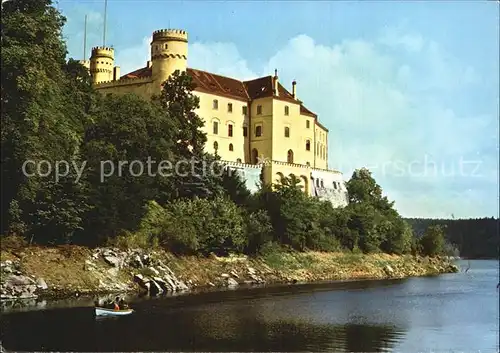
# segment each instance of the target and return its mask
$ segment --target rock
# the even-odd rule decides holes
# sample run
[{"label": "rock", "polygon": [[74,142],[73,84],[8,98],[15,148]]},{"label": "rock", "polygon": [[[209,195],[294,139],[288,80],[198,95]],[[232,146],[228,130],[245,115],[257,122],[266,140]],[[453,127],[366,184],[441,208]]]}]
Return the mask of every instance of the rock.
[{"label": "rock", "polygon": [[116,256],[108,253],[108,254],[103,255],[103,259],[110,265],[115,267],[120,268],[122,263],[122,260]]},{"label": "rock", "polygon": [[239,278],[238,273],[237,275],[236,271],[232,270],[231,272],[230,270],[230,275],[231,275],[236,278]]},{"label": "rock", "polygon": [[230,275],[229,274],[223,273],[222,275],[221,273],[221,278],[226,278],[226,279],[230,278]]},{"label": "rock", "polygon": [[91,271],[95,270],[96,269],[96,265],[92,262],[90,260],[86,260],[84,264],[84,270]]},{"label": "rock", "polygon": [[147,268],[157,276],[160,274],[158,270],[153,267],[151,267]]},{"label": "rock", "polygon": [[37,281],[37,285],[39,289],[45,290],[48,289],[48,286],[43,278],[39,278]]},{"label": "rock", "polygon": [[390,276],[394,274],[394,270],[393,269],[390,265],[386,265],[384,268],[385,273]]},{"label": "rock", "polygon": [[459,267],[453,264],[450,264],[448,268],[448,272],[455,273],[461,272],[460,271]]},{"label": "rock", "polygon": [[135,255],[131,261],[130,260],[130,265],[135,268],[140,268],[144,267],[144,265],[141,259],[140,255]]},{"label": "rock", "polygon": [[230,287],[234,287],[239,285],[237,281],[232,278],[228,278],[227,281],[228,286]]},{"label": "rock", "polygon": [[173,289],[166,281],[159,277],[154,277],[153,279],[161,288],[162,292],[165,291],[172,291]]},{"label": "rock", "polygon": [[215,287],[215,284],[211,283],[213,282],[208,282],[208,285],[214,287]]},{"label": "rock", "polygon": [[251,275],[256,273],[256,270],[254,268],[250,267],[246,268],[248,269],[248,273],[251,274]]},{"label": "rock", "polygon": [[152,296],[154,296],[162,293],[163,291],[163,290],[159,284],[153,279],[149,281],[150,285],[149,294]]}]

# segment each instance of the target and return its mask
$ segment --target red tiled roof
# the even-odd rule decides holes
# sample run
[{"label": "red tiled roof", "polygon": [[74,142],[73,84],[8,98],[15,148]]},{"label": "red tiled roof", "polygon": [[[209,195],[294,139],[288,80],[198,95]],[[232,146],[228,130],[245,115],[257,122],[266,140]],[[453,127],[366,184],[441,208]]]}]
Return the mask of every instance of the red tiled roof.
[{"label": "red tiled roof", "polygon": [[199,91],[237,99],[248,101],[249,97],[244,85],[243,82],[230,78],[195,69],[188,68],[187,72],[192,78],[196,85],[196,90]]},{"label": "red tiled roof", "polygon": [[151,67],[145,67],[140,69],[139,69],[122,76],[121,77],[120,79],[127,79],[127,78],[131,79],[136,78],[149,77],[152,75],[152,71]]},{"label": "red tiled roof", "polygon": [[[261,98],[270,97],[274,95],[273,76],[267,76],[243,82],[235,79],[195,69],[188,68],[187,72],[192,78],[196,86],[195,90],[202,92],[223,96],[244,101],[253,100]],[[300,114],[317,118],[317,115],[309,110],[298,100],[293,98],[293,95],[279,83],[278,90],[279,95],[274,98],[300,104]],[[149,77],[153,74],[151,67],[145,67],[129,73],[121,77],[121,79],[128,78],[136,78]]]}]

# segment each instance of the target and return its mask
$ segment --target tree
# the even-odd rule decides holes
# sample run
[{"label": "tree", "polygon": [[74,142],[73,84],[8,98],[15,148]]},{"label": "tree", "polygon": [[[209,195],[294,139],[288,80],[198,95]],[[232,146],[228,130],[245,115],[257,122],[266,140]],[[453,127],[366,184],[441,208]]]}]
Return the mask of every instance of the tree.
[{"label": "tree", "polygon": [[420,240],[421,250],[423,255],[428,256],[435,256],[439,255],[443,253],[445,243],[444,232],[444,228],[440,225],[433,225],[429,226]]},{"label": "tree", "polygon": [[[49,0],[32,1],[28,0],[19,0],[2,3],[1,99],[2,119],[1,141],[2,215],[1,232],[17,232],[22,229],[26,236],[36,228],[48,226],[47,222],[41,224],[36,204],[49,204],[64,187],[54,187],[52,179],[35,176],[29,177],[23,173],[22,168],[25,161],[47,161],[53,165],[55,161],[63,160],[69,162],[77,158],[85,122],[79,100],[75,99],[77,91],[70,88],[76,82],[68,75],[65,44],[62,40],[62,27],[65,21]],[[58,204],[56,208],[52,207],[50,227],[44,231],[46,237],[52,237],[53,225],[58,229],[65,229],[66,236],[79,228],[79,218],[80,210],[73,206],[79,203],[70,200],[79,199],[81,195],[75,195],[81,187],[65,191],[67,202]],[[55,226],[58,221],[64,222],[59,225]]]},{"label": "tree", "polygon": [[157,104],[145,100],[135,95],[127,95],[109,95],[101,98],[98,109],[95,113],[95,123],[87,128],[82,151],[88,163],[87,168],[91,185],[90,196],[95,206],[86,218],[86,232],[88,236],[99,234],[103,236],[115,236],[123,230],[135,230],[144,214],[144,206],[148,200],[155,200],[164,204],[174,197],[174,166],[171,161],[175,160],[173,135],[174,127],[169,115]]}]

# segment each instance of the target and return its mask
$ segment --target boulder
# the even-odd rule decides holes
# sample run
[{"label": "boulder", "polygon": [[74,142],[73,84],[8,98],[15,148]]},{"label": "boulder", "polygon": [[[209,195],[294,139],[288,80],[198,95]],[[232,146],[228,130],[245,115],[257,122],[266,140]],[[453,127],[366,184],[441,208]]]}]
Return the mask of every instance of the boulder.
[{"label": "boulder", "polygon": [[228,286],[231,287],[235,287],[239,285],[237,281],[232,278],[228,278],[227,281]]},{"label": "boulder", "polygon": [[394,274],[394,270],[390,265],[386,265],[384,268],[385,273],[390,276],[392,276]]},{"label": "boulder", "polygon": [[43,278],[39,278],[37,281],[37,287],[40,289],[44,290],[48,289],[48,285],[47,284]]}]

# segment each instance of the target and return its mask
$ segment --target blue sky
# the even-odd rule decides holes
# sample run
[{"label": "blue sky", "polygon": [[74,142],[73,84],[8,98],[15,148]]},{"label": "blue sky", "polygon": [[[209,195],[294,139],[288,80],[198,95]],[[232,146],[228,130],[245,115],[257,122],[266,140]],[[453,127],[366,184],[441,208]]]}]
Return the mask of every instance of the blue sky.
[{"label": "blue sky", "polygon": [[[107,44],[115,47],[117,65],[121,66],[122,74],[145,65],[149,55],[149,44],[152,31],[163,28],[177,28],[189,31],[188,66],[241,79],[248,79],[271,74],[277,69],[282,83],[290,89],[292,80],[297,80],[297,94],[307,107],[318,114],[320,120],[329,130],[329,167],[342,170],[349,179],[354,168],[368,167],[389,198],[396,201],[396,207],[404,216],[425,217],[468,217],[498,216],[499,102],[499,18],[498,3],[491,1],[416,1],[412,2],[374,1],[355,2],[295,1],[260,2],[256,1],[154,1],[108,0]],[[57,5],[68,21],[65,30],[70,57],[83,58],[84,15],[88,15],[88,48],[102,44],[104,0],[84,1],[61,1]]]}]

